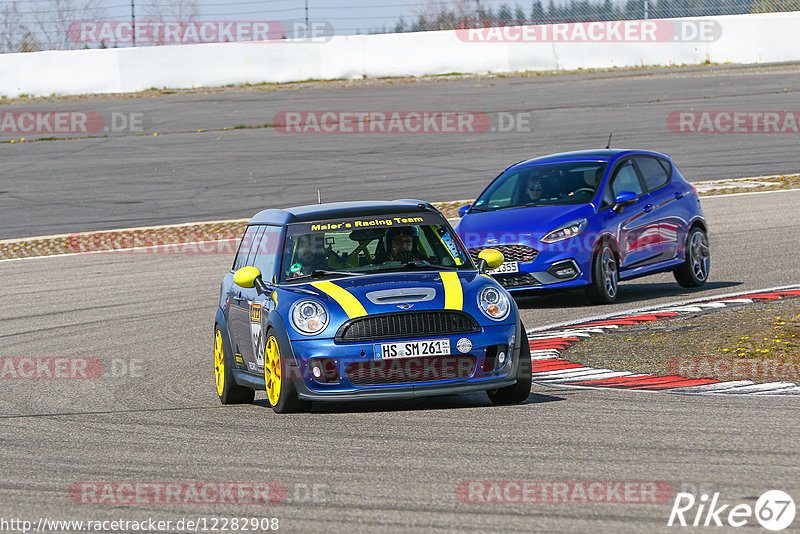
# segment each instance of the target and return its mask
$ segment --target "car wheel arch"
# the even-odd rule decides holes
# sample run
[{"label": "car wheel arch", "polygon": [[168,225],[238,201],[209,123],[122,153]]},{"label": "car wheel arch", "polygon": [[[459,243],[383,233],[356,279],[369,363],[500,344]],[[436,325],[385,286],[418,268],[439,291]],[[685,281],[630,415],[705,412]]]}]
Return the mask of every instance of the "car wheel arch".
[{"label": "car wheel arch", "polygon": [[[275,310],[271,310],[267,316],[266,322],[263,326],[265,334],[270,331],[275,337],[279,345],[279,348],[284,358],[288,358],[287,364],[292,365],[299,370],[299,363],[294,352],[291,341],[289,337],[288,328],[279,312]],[[300,378],[299,377],[290,377],[294,379]]]},{"label": "car wheel arch", "polygon": [[216,329],[218,326],[221,333],[223,346],[227,349],[230,354],[234,354],[230,337],[230,333],[228,327],[227,321],[221,308],[218,308],[216,315],[215,320],[214,328]]},{"label": "car wheel arch", "polygon": [[687,234],[692,232],[691,231],[695,228],[700,228],[703,232],[708,233],[708,230],[706,225],[702,220],[696,219],[689,226],[688,231],[687,229]]},{"label": "car wheel arch", "polygon": [[616,257],[618,262],[620,257],[620,251],[619,246],[616,239],[610,234],[602,234],[598,238],[593,245],[592,250],[591,256],[592,260],[600,252],[602,247],[606,244],[610,245],[611,248]]}]

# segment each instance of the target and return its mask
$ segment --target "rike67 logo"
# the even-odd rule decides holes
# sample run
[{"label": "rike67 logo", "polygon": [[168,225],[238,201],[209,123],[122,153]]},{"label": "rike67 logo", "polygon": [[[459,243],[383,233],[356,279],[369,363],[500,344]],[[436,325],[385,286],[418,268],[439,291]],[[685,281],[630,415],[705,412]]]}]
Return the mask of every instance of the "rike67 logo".
[{"label": "rike67 logo", "polygon": [[746,526],[753,518],[764,528],[771,531],[782,531],[792,524],[796,512],[794,500],[786,493],[780,490],[770,490],[762,494],[757,500],[754,506],[743,503],[734,505],[720,501],[720,493],[716,492],[709,498],[709,494],[703,494],[697,499],[693,493],[677,493],[667,524],[668,526],[719,527],[725,526],[738,527]]}]

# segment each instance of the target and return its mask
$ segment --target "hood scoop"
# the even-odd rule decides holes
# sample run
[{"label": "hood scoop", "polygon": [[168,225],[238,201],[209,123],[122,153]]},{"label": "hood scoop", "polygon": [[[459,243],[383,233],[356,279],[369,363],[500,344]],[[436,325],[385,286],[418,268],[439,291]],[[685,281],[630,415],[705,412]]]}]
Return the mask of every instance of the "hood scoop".
[{"label": "hood scoop", "polygon": [[405,288],[366,292],[367,299],[374,304],[379,305],[385,305],[420,302],[429,301],[434,299],[437,291],[433,288],[416,287],[414,288]]}]

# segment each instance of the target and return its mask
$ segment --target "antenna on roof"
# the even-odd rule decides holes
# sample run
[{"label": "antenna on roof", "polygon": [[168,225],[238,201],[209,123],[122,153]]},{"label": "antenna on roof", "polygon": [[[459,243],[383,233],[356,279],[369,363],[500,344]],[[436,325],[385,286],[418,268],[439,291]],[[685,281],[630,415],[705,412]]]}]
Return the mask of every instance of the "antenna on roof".
[{"label": "antenna on roof", "polygon": [[318,188],[318,204],[322,204],[321,199],[321,192]]},{"label": "antenna on roof", "polygon": [[609,135],[608,142],[605,148],[605,149],[609,149],[611,144],[611,140],[612,138],[613,132],[610,132]]}]

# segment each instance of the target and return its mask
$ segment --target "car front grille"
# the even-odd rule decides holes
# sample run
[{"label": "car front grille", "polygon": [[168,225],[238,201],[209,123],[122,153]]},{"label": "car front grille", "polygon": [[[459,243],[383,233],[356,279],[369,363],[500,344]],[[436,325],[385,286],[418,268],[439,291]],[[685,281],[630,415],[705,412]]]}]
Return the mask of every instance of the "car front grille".
[{"label": "car front grille", "polygon": [[480,328],[472,317],[462,311],[438,310],[428,310],[416,312],[401,312],[373,315],[357,318],[349,321],[342,326],[336,336],[336,341],[345,342],[354,342],[429,336],[472,333],[479,332]]},{"label": "car front grille", "polygon": [[500,251],[503,255],[506,262],[514,261],[521,262],[528,262],[533,261],[538,253],[537,250],[525,245],[517,244],[512,245],[503,245],[478,247],[469,249],[469,252],[475,262],[477,262],[479,253],[483,250],[488,249],[494,249]]},{"label": "car front grille", "polygon": [[346,373],[351,383],[355,386],[365,386],[428,382],[469,378],[475,372],[476,357],[469,355],[461,356],[439,356],[412,358],[401,358],[353,363],[347,366]]},{"label": "car front grille", "polygon": [[542,285],[539,281],[531,275],[527,273],[514,273],[516,274],[504,275],[495,275],[494,278],[505,288],[510,288]]}]

